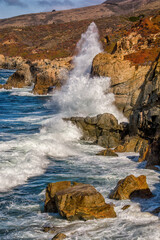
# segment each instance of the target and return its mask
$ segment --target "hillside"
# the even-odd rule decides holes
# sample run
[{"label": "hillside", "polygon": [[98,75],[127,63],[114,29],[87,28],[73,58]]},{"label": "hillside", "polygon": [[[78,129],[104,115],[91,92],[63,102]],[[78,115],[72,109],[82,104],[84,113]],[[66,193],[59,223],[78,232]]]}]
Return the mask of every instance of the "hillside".
[{"label": "hillside", "polygon": [[136,11],[141,10],[151,10],[160,8],[159,4],[159,0],[107,0],[109,1],[106,1],[102,4],[93,6],[74,9],[61,11],[49,12],[45,12],[34,14],[28,14],[0,20],[0,28],[13,27],[23,27],[28,26],[43,25],[63,23],[77,21],[92,19],[96,19],[105,17],[109,17],[114,15],[118,15],[131,14],[129,13],[135,14]]}]

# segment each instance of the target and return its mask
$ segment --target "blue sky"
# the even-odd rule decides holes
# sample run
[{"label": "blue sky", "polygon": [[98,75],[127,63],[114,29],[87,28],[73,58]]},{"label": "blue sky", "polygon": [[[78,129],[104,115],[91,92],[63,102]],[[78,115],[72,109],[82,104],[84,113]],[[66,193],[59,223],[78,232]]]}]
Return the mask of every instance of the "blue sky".
[{"label": "blue sky", "polygon": [[105,1],[106,0],[89,0],[85,1],[81,0],[0,0],[0,19],[6,18],[19,15],[30,13],[33,13],[46,11],[50,11],[53,9],[59,10],[75,8],[86,6],[89,6],[99,4]]}]

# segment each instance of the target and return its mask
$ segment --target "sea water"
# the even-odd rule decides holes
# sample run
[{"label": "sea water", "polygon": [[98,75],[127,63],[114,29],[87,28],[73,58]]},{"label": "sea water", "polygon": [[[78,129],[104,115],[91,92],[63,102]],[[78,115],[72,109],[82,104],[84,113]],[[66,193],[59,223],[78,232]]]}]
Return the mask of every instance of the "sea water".
[{"label": "sea water", "polygon": [[[127,120],[124,117],[116,108],[114,104],[114,95],[109,93],[110,79],[97,77],[91,78],[90,73],[92,61],[95,55],[102,51],[98,38],[98,30],[93,22],[89,27],[86,33],[83,34],[77,46],[79,53],[74,59],[75,68],[68,75],[68,82],[61,90],[53,95],[43,96],[36,96],[31,93],[32,88],[6,90],[0,89],[0,207],[0,239],[4,240],[9,239],[26,239],[30,240],[35,239],[52,239],[54,234],[43,232],[43,226],[57,227],[71,239],[75,240],[106,239],[124,239],[141,240],[160,239],[160,226],[158,217],[150,213],[154,209],[159,206],[160,193],[159,176],[158,172],[151,170],[144,169],[146,163],[137,163],[138,156],[134,153],[119,154],[119,157],[110,157],[96,156],[96,153],[103,148],[81,141],[81,131],[69,122],[63,121],[63,117],[80,116],[93,116],[101,113],[108,112],[113,114],[118,118],[119,122]],[[81,221],[69,222],[63,219],[57,214],[44,213],[45,188],[49,182],[65,181],[64,180],[74,181],[92,184],[104,197],[107,203],[114,203],[117,218],[111,219],[93,220],[85,222]],[[116,185],[119,180],[131,174],[138,176],[142,174],[146,175],[148,184],[154,195],[154,197],[148,200],[135,199],[134,201],[127,200],[119,201],[112,200],[108,198],[109,193]],[[7,70],[0,70],[0,83],[4,84],[13,71]],[[131,205],[127,210],[121,210],[124,205]]]}]

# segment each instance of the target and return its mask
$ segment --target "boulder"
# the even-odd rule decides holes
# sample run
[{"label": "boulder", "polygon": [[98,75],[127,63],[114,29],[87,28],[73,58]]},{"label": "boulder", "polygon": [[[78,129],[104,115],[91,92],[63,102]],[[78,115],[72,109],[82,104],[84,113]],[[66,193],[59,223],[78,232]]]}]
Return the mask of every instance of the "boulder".
[{"label": "boulder", "polygon": [[10,87],[21,88],[28,86],[30,86],[32,83],[32,76],[30,70],[30,66],[26,63],[22,65],[16,72],[12,74],[7,81],[6,86]]},{"label": "boulder", "polygon": [[111,199],[122,200],[128,199],[134,197],[149,198],[153,196],[150,190],[146,181],[146,176],[142,175],[138,176],[140,177],[135,177],[134,175],[130,175],[126,177],[126,178],[119,181],[115,189],[111,192],[109,196]]},{"label": "boulder", "polygon": [[46,194],[45,207],[45,211],[48,212],[57,212],[57,208],[55,202],[55,196],[56,192],[67,189],[67,188],[71,187],[71,182],[69,181],[61,181],[63,182],[49,183],[46,189]]},{"label": "boulder", "polygon": [[[51,183],[47,188],[46,193],[46,197],[45,210],[48,210],[48,202],[50,205],[49,210],[53,209],[53,212],[59,212],[60,215],[68,220],[84,220],[104,218],[111,218],[116,217],[116,213],[115,213],[113,205],[107,204],[106,204],[104,199],[102,195],[92,186],[88,184],[74,183],[73,186],[70,186],[70,182],[61,182],[59,183]],[[51,207],[51,204],[53,204],[53,207]]]},{"label": "boulder", "polygon": [[103,113],[105,114],[100,114],[94,117],[85,117],[87,118],[79,117],[74,117],[66,119],[66,118],[63,120],[70,121],[74,124],[79,128],[81,129],[83,134],[82,139],[87,141],[91,141],[103,147],[112,148],[117,146],[120,144],[122,136],[125,135],[124,132],[126,132],[127,126],[126,126],[122,124],[118,124],[118,120],[111,114],[107,113]]}]

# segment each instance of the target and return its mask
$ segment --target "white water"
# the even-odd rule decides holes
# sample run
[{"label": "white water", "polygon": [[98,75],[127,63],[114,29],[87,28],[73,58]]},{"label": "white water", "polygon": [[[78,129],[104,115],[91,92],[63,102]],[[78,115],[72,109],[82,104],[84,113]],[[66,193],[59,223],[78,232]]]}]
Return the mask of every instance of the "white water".
[{"label": "white water", "polygon": [[[125,121],[124,115],[117,110],[114,104],[114,95],[111,93],[106,93],[109,89],[110,83],[110,79],[97,77],[91,78],[90,75],[91,67],[94,56],[101,52],[102,48],[98,38],[98,31],[96,26],[93,22],[82,36],[82,37],[77,46],[79,53],[74,59],[74,63],[75,67],[73,71],[70,72],[67,84],[63,86],[61,91],[57,91],[53,96],[53,100],[49,102],[51,108],[53,103],[60,106],[60,113],[53,117],[49,116],[47,120],[44,116],[38,119],[34,116],[30,117],[25,117],[21,120],[25,122],[39,123],[43,126],[39,134],[34,134],[31,136],[23,135],[17,136],[15,140],[1,144],[0,148],[3,161],[2,167],[0,171],[0,190],[3,191],[25,182],[28,177],[35,176],[43,173],[48,164],[47,155],[55,156],[66,156],[79,154],[82,150],[78,143],[81,134],[77,128],[69,123],[65,122],[61,119],[65,116],[80,116],[95,115],[106,112],[114,114],[119,121]],[[11,95],[25,96],[24,90],[15,89]],[[26,96],[28,96],[28,90],[26,90]],[[18,118],[14,118],[14,121],[18,121]]]},{"label": "white water", "polygon": [[99,53],[102,52],[102,47],[99,40],[98,30],[95,23],[91,23],[87,30],[85,34],[82,34],[81,40],[77,43],[77,49],[79,49],[78,55],[74,57],[74,70],[70,72],[70,75],[67,84],[63,86],[61,91],[56,93],[53,97],[53,100],[60,106],[61,110],[65,115],[70,116],[92,116],[106,112],[111,113],[117,118],[119,122],[128,121],[119,110],[114,106],[114,94],[109,92],[110,82],[110,78],[106,77],[91,77],[90,75],[93,58]]},{"label": "white water", "polygon": [[[60,227],[63,232],[72,240],[108,240],[112,239],[129,240],[160,240],[158,217],[148,212],[159,206],[159,174],[153,171],[144,169],[144,164],[137,163],[137,158],[133,158],[132,154],[120,154],[117,158],[104,157],[95,155],[101,147],[81,144],[79,140],[81,134],[77,128],[69,123],[62,120],[64,116],[77,116],[95,115],[101,113],[108,112],[112,113],[121,121],[125,120],[123,116],[114,106],[114,94],[106,93],[109,89],[109,78],[91,78],[90,75],[91,64],[94,56],[102,50],[98,40],[98,34],[96,26],[92,23],[78,44],[79,53],[74,59],[75,68],[69,75],[68,81],[61,91],[52,96],[52,100],[45,106],[51,108],[59,104],[60,111],[57,110],[57,114],[48,114],[36,115],[36,113],[29,115],[29,111],[22,117],[19,113],[16,117],[11,115],[8,123],[13,121],[15,123],[21,122],[30,126],[39,124],[41,126],[40,131],[29,134],[23,132],[18,135],[16,130],[11,133],[5,132],[0,133],[1,137],[9,137],[9,141],[0,142],[0,191],[7,191],[16,186],[18,187],[7,193],[1,193],[3,206],[0,212],[0,232],[5,230],[1,240],[13,239],[17,240],[26,239],[31,240],[48,239],[52,239],[54,234],[45,233],[41,232],[43,225]],[[44,190],[48,182],[64,180],[69,180],[82,182],[92,184],[96,189],[102,193],[107,203],[112,201],[115,205],[115,210],[117,214],[117,219],[108,219],[88,221],[87,222],[79,221],[72,223],[62,219],[56,215],[51,215],[43,212]],[[155,195],[153,199],[131,202],[130,200],[122,201],[113,201],[107,198],[110,190],[114,188],[118,180],[123,178],[130,174],[137,176],[142,174],[147,175],[147,181],[151,189]],[[26,95],[29,101],[28,90],[21,90],[15,89],[11,91],[12,100],[17,96],[24,100]],[[127,204],[132,206],[123,212],[122,207]],[[18,106],[21,108],[29,107],[29,105],[25,105],[20,102]],[[37,98],[37,96],[33,96],[30,105]],[[20,187],[16,185],[26,183]],[[32,179],[28,179],[33,176],[38,176]],[[8,106],[4,103],[5,109]],[[42,112],[41,108],[37,110]],[[8,120],[4,118],[4,122]]]}]

